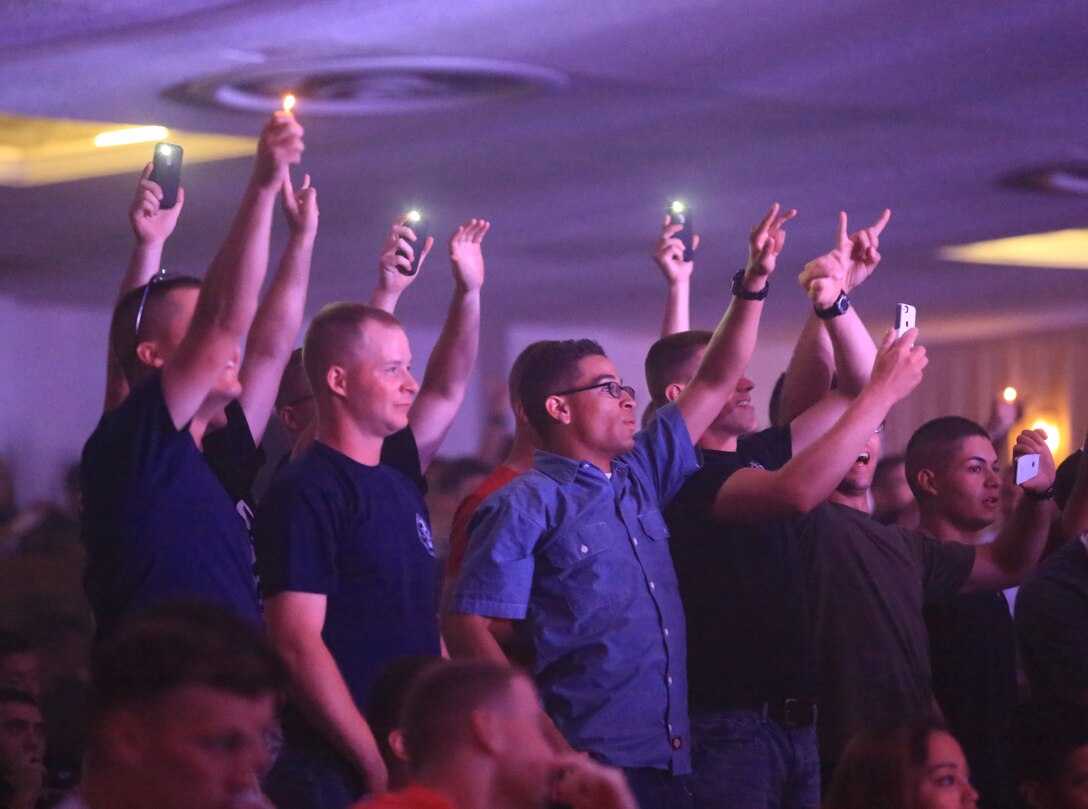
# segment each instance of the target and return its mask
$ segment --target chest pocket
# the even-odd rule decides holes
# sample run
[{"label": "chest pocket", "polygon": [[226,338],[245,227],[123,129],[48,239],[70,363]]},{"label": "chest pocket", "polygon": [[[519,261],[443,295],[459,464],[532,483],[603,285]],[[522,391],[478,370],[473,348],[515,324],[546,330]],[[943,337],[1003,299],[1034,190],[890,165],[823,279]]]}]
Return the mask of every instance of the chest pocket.
[{"label": "chest pocket", "polygon": [[554,538],[543,550],[544,559],[552,571],[558,595],[566,604],[575,620],[583,619],[595,609],[607,604],[627,599],[634,580],[633,569],[636,565],[632,554],[619,544],[619,538],[614,535],[608,524],[602,521],[593,523]]},{"label": "chest pocket", "polygon": [[[648,574],[659,583],[674,591],[678,585],[667,540],[670,535],[664,517],[659,509],[653,508],[638,515],[638,520],[642,529],[651,540],[645,547],[640,546]],[[652,564],[653,570],[648,569]]]},{"label": "chest pocket", "polygon": [[644,532],[652,539],[656,541],[667,540],[669,537],[669,533],[666,523],[660,510],[656,509],[651,509],[638,515],[639,522]]}]

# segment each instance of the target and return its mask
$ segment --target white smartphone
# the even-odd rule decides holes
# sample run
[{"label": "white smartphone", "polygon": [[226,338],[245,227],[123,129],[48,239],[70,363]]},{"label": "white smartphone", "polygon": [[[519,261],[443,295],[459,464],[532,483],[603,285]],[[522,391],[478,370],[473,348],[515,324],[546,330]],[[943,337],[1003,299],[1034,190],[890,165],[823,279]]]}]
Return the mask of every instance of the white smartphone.
[{"label": "white smartphone", "polygon": [[895,335],[896,339],[902,336],[906,331],[915,326],[916,322],[916,310],[914,306],[904,303],[896,303],[895,326]]},{"label": "white smartphone", "polygon": [[1026,454],[1017,457],[1014,462],[1015,464],[1015,483],[1019,485],[1037,476],[1039,469],[1040,454]]}]

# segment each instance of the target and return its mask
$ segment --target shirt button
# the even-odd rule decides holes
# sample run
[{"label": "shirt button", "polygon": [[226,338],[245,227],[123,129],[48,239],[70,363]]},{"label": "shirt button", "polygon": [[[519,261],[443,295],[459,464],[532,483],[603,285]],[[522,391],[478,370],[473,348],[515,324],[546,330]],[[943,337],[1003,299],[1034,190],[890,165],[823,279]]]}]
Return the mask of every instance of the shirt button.
[{"label": "shirt button", "polygon": [[680,750],[683,745],[682,739],[679,737],[674,737],[671,742],[672,746],[674,750]]},{"label": "shirt button", "polygon": [[650,589],[653,590],[655,589],[655,583],[651,581],[649,584]]},{"label": "shirt button", "polygon": [[638,541],[637,539],[632,537],[632,542],[634,546],[637,546],[638,545]]},{"label": "shirt button", "polygon": [[583,555],[584,554],[588,553],[589,549],[587,545],[586,547],[584,544],[580,546],[580,551]]},{"label": "shirt button", "polygon": [[664,636],[667,637],[670,635],[668,628],[665,628],[663,631]]},{"label": "shirt button", "polygon": [[673,681],[673,677],[669,676],[667,678],[667,683],[668,685],[672,685]]}]

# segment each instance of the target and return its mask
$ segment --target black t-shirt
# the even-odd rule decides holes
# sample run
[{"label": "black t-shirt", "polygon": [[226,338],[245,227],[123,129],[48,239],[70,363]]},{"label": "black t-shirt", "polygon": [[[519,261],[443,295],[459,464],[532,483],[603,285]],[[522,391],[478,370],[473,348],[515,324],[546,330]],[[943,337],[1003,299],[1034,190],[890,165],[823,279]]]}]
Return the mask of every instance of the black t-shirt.
[{"label": "black t-shirt", "polygon": [[932,709],[932,691],[927,634],[922,612],[924,602],[953,594],[964,586],[974,561],[974,546],[942,542],[916,531],[879,524],[866,514],[841,504],[823,503],[798,522],[802,561],[809,601],[812,634],[819,659],[821,703],[819,725],[821,761],[830,764],[837,761],[845,744],[856,733],[868,727],[890,725]]},{"label": "black t-shirt", "polygon": [[1020,587],[1016,601],[1015,624],[1026,673],[1035,694],[1080,699],[1088,689],[1088,553],[1083,542],[1078,538],[1070,541],[1041,562]]},{"label": "black t-shirt", "polygon": [[929,636],[934,694],[952,732],[960,743],[971,767],[973,781],[980,794],[979,804],[984,807],[1015,806],[1015,786],[1011,777],[1011,750],[1008,744],[1011,715],[1018,702],[1013,621],[1006,601],[1001,592],[962,593],[925,604],[924,615]]},{"label": "black t-shirt", "polygon": [[[81,529],[89,557],[84,582],[96,620],[99,639],[111,633],[123,621],[142,608],[174,598],[201,598],[227,606],[258,625],[262,621],[253,569],[253,549],[245,523],[233,499],[196,446],[187,426],[175,429],[164,399],[160,375],[156,374],[133,389],[123,404],[103,416],[84,448],[81,465],[82,506]],[[240,424],[236,418],[219,432],[244,430],[245,436],[219,436],[223,444],[249,447],[256,451],[243,416]],[[239,457],[238,467],[247,467],[248,461]]]},{"label": "black t-shirt", "polygon": [[[253,528],[263,593],[267,598],[286,591],[323,594],[328,598],[322,635],[360,711],[365,710],[374,678],[389,661],[404,655],[436,655],[440,653],[434,555],[418,454],[412,434],[407,429],[387,439],[380,465],[366,466],[318,441],[279,473],[259,505]],[[291,721],[285,729],[294,744],[308,747],[320,742],[301,722]]]},{"label": "black t-shirt", "polygon": [[263,448],[256,446],[243,410],[238,401],[232,401],[225,409],[227,423],[225,427],[206,433],[203,439],[203,456],[235,504],[236,509],[250,529],[256,503],[253,493],[253,485],[266,459]]},{"label": "black t-shirt", "polygon": [[809,633],[795,519],[745,523],[715,520],[712,507],[718,490],[731,474],[745,467],[778,469],[792,457],[790,428],[782,426],[739,438],[737,452],[703,450],[704,466],[690,477],[664,512],[671,536],[670,544],[685,610],[688,635],[689,698],[692,709],[711,711],[757,706],[764,702],[796,698],[816,701],[815,651]]}]

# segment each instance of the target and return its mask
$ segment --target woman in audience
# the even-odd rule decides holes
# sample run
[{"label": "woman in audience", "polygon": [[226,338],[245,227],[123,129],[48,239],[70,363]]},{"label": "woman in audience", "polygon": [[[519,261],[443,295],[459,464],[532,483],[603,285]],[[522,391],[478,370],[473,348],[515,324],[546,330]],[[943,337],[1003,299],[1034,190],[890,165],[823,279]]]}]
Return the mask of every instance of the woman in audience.
[{"label": "woman in audience", "polygon": [[904,723],[891,732],[869,732],[855,737],[845,751],[826,794],[824,809],[975,809],[978,794],[970,784],[967,763],[959,744],[938,719],[922,717]]}]

